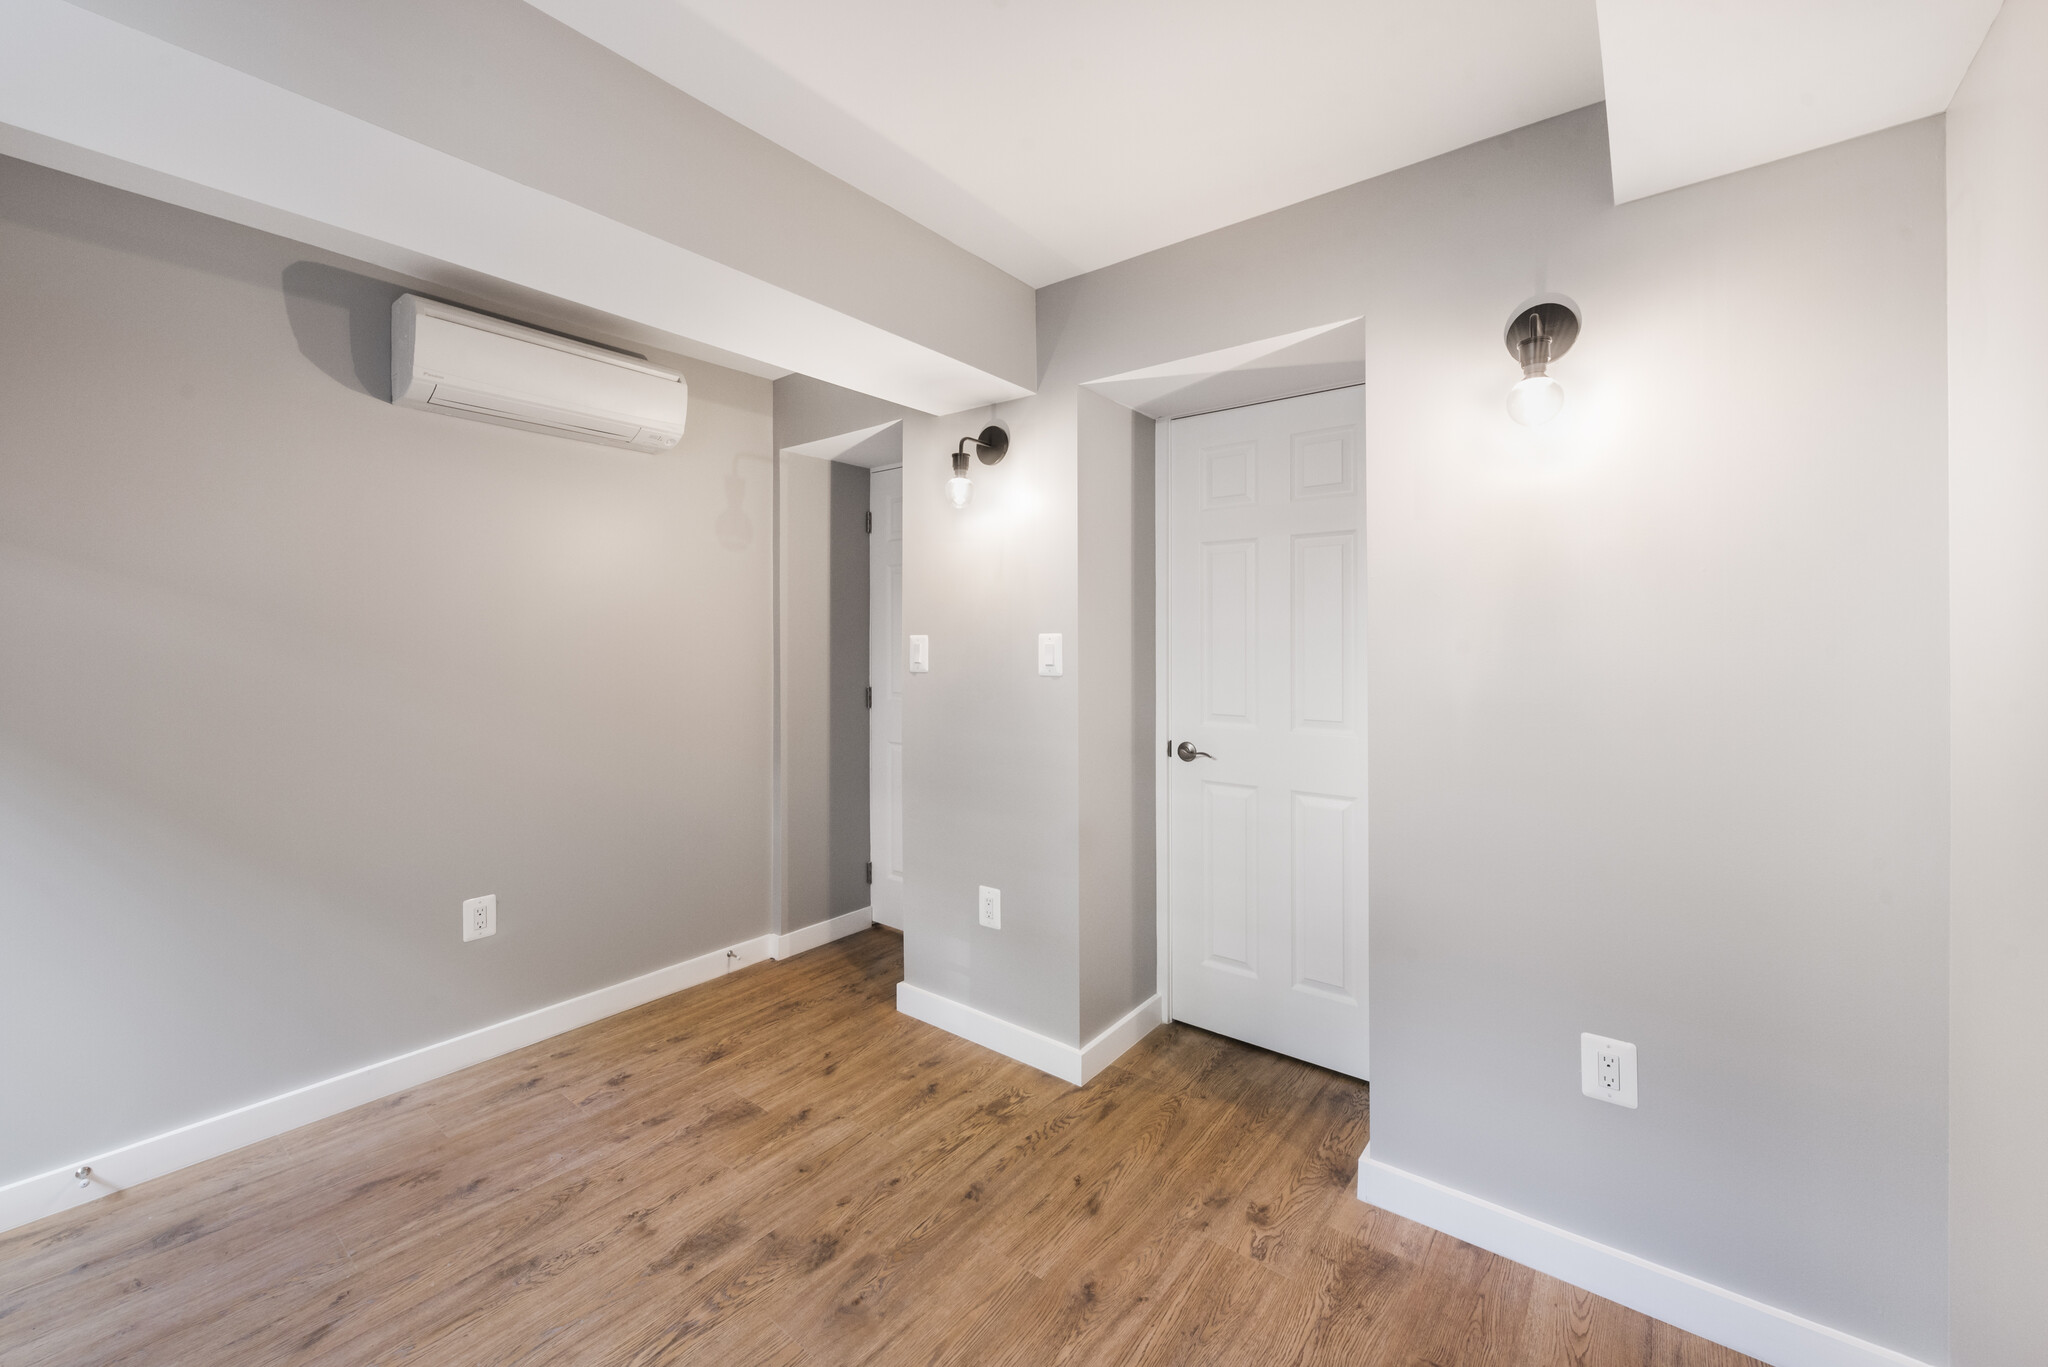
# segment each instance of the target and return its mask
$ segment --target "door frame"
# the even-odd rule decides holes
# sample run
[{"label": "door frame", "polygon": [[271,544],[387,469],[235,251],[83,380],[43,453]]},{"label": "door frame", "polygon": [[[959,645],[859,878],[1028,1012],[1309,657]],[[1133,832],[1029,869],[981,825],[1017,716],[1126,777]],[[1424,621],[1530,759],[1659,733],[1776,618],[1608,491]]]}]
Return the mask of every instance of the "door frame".
[{"label": "door frame", "polygon": [[[1224,409],[1206,410],[1155,419],[1154,458],[1154,532],[1155,620],[1154,624],[1155,724],[1153,751],[1155,774],[1155,880],[1156,986],[1166,1021],[1176,1021],[1172,989],[1171,914],[1172,898],[1171,855],[1173,758],[1169,754],[1171,630],[1169,564],[1172,487],[1171,426],[1177,420],[1297,398],[1330,390],[1313,390],[1302,393],[1285,393]],[[1361,512],[1359,573],[1361,597],[1365,579],[1365,514]],[[1369,453],[1362,431],[1358,453],[1362,497]],[[1369,782],[1364,785],[1368,848],[1371,813]],[[1361,635],[1359,668],[1367,670],[1370,653]],[[1333,389],[1365,388],[1364,380],[1331,387]],[[1368,886],[1368,966],[1370,962],[1370,895]],[[1369,672],[1365,679],[1366,697],[1372,696]],[[1371,747],[1369,729],[1366,740],[1368,765]]]},{"label": "door frame", "polygon": [[1155,804],[1154,808],[1156,957],[1155,979],[1166,1021],[1176,1020],[1172,987],[1170,912],[1172,901],[1171,858],[1172,802],[1172,759],[1168,756],[1171,641],[1170,633],[1169,538],[1172,487],[1171,428],[1175,418],[1155,419],[1154,462],[1155,517],[1154,536],[1155,618],[1154,626],[1155,734],[1152,750],[1155,768]]},{"label": "door frame", "polygon": [[[871,690],[868,714],[868,781],[870,798],[868,851],[870,857],[869,908],[873,923],[901,932],[903,915],[900,903],[894,910],[896,920],[892,922],[875,915],[877,904],[875,892],[886,866],[885,851],[877,845],[878,828],[874,797],[878,775],[875,767],[877,711],[872,702],[872,690],[881,686],[877,673],[878,661],[874,649],[877,613],[881,608],[872,590],[874,557],[876,553],[875,528],[870,524],[867,549],[869,561],[868,639],[869,643],[868,686]],[[870,468],[869,501],[871,519],[874,505],[874,476],[903,471],[905,462],[899,461]],[[895,816],[900,840],[902,815],[900,801]],[[900,653],[901,643],[898,639],[895,647]]]}]

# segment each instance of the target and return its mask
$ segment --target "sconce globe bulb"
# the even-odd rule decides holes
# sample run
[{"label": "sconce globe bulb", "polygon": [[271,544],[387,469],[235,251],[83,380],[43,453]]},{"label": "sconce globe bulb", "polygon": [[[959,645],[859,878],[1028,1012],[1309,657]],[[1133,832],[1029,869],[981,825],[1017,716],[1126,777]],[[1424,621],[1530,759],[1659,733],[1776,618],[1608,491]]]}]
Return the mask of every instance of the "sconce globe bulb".
[{"label": "sconce globe bulb", "polygon": [[973,486],[968,477],[963,474],[956,474],[947,480],[947,495],[954,509],[963,509],[971,499]]},{"label": "sconce globe bulb", "polygon": [[1564,393],[1562,386],[1547,374],[1526,376],[1511,388],[1507,401],[1508,414],[1520,425],[1532,427],[1545,423],[1557,415],[1563,407]]}]

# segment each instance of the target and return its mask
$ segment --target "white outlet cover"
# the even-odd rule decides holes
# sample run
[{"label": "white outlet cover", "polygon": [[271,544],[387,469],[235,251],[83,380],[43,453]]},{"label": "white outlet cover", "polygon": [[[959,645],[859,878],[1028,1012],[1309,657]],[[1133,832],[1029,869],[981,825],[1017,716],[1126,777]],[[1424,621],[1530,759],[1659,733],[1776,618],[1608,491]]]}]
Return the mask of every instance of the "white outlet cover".
[{"label": "white outlet cover", "polygon": [[1001,926],[1000,890],[981,885],[978,891],[978,913],[979,923],[985,927],[999,930]]},{"label": "white outlet cover", "polygon": [[466,900],[463,904],[462,915],[462,937],[465,942],[494,935],[496,928],[496,894],[492,894]]},{"label": "white outlet cover", "polygon": [[1038,673],[1042,676],[1063,676],[1063,636],[1059,633],[1045,633],[1038,636]]},{"label": "white outlet cover", "polygon": [[1634,1109],[1638,1106],[1636,1045],[1587,1033],[1581,1033],[1581,1071],[1582,1093],[1587,1097]]},{"label": "white outlet cover", "polygon": [[927,635],[910,635],[908,639],[908,672],[921,673],[929,672],[929,639]]}]

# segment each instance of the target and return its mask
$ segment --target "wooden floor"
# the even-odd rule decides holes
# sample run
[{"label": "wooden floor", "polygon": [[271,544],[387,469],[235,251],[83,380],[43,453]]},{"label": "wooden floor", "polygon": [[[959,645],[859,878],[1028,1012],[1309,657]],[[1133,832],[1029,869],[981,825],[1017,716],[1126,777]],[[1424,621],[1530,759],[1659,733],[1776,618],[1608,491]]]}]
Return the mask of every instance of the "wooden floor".
[{"label": "wooden floor", "polygon": [[1351,1189],[1368,1122],[1363,1084],[1183,1026],[1161,1029],[1087,1088],[1076,1089],[894,1012],[901,940],[876,929],[785,963],[761,965],[0,1238],[0,1363],[224,1367],[228,1364],[997,1364],[1641,1364],[1734,1367],[1747,1359],[1359,1202]]}]

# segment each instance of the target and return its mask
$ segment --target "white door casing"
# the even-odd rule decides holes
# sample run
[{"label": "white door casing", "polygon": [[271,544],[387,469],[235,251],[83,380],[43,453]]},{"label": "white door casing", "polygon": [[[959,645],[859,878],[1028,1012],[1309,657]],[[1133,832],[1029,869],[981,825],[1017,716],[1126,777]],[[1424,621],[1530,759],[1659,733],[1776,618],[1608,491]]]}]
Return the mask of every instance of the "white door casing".
[{"label": "white door casing", "polygon": [[872,865],[871,905],[875,922],[900,930],[902,926],[903,877],[902,840],[902,762],[904,671],[902,622],[903,508],[901,467],[873,472],[870,483],[870,600],[869,649],[871,700],[870,725],[870,850]]},{"label": "white door casing", "polygon": [[1365,702],[1363,588],[1363,387],[1353,387],[1173,421],[1167,441],[1166,738],[1214,757],[1166,761],[1171,1015],[1176,1019],[1361,1078],[1368,1076]]}]

